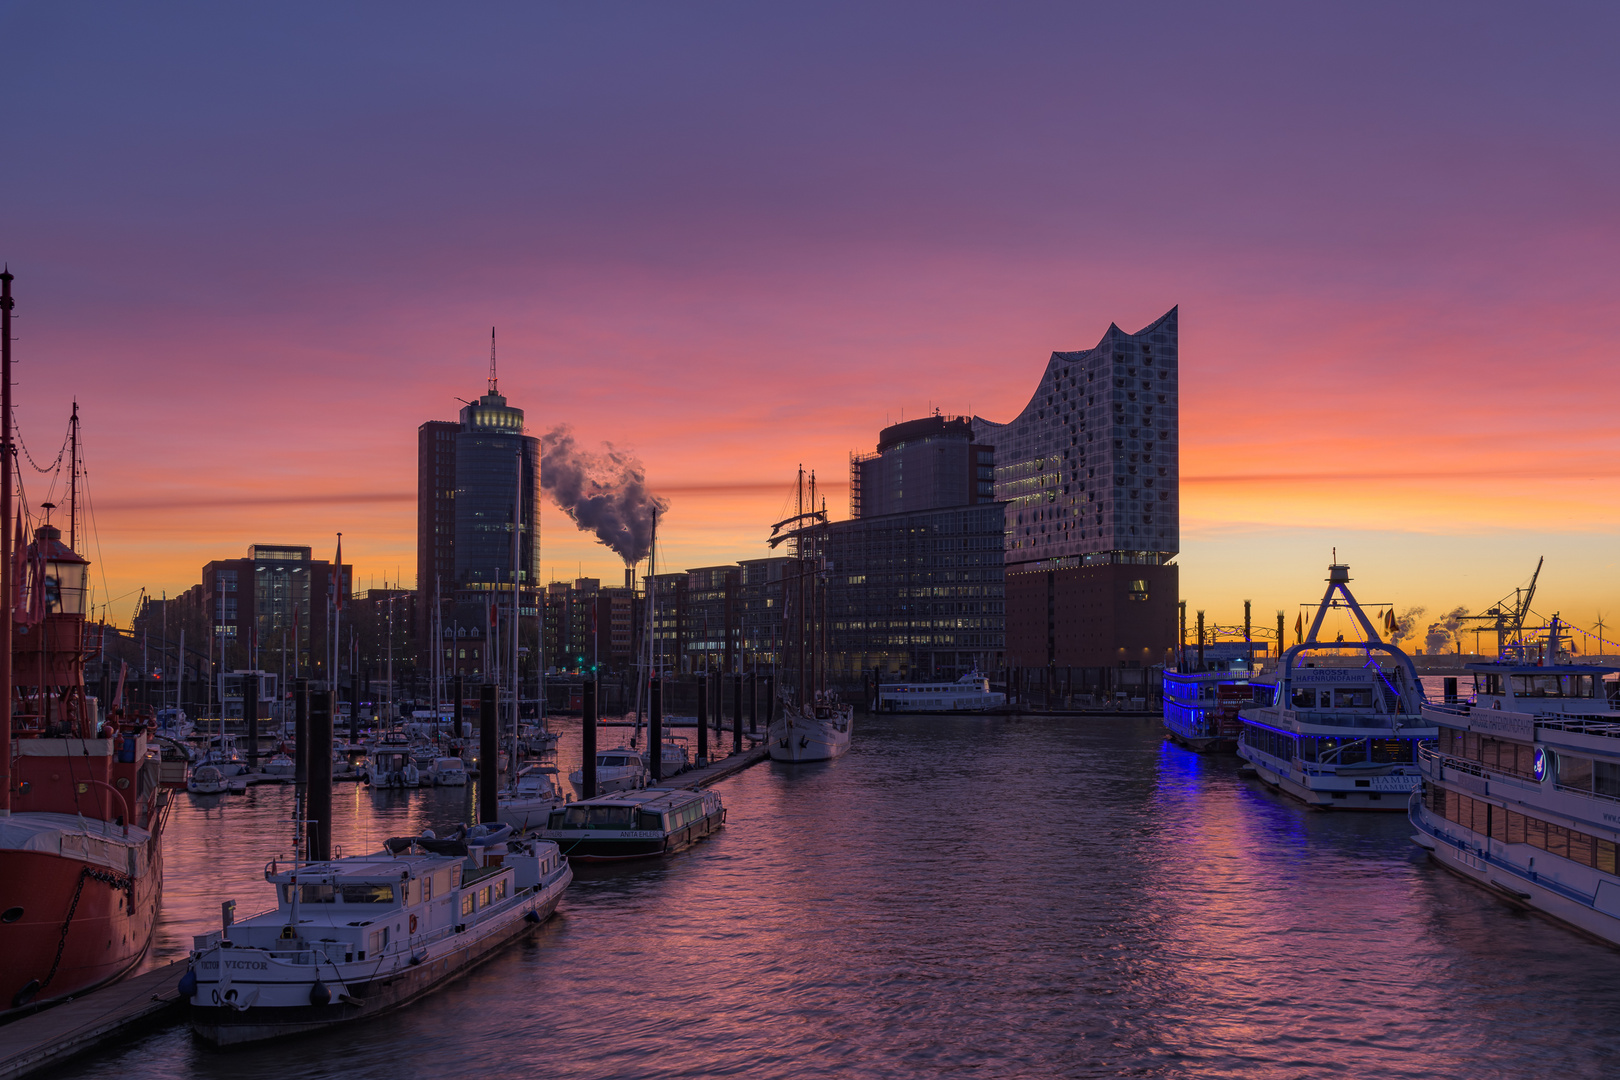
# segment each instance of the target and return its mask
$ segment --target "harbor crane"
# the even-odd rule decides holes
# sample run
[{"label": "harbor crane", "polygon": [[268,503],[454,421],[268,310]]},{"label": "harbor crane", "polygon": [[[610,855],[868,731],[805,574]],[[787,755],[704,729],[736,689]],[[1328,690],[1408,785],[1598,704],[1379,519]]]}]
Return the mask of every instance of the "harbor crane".
[{"label": "harbor crane", "polygon": [[1517,642],[1522,635],[1544,559],[1542,555],[1526,587],[1516,587],[1511,597],[1504,597],[1480,614],[1460,616],[1460,621],[1492,622],[1497,639],[1497,655],[1501,656],[1510,641]]}]

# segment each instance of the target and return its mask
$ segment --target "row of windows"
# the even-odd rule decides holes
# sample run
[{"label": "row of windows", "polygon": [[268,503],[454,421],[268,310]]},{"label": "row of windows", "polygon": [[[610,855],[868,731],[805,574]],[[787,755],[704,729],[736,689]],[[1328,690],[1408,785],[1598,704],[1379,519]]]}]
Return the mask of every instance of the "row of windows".
[{"label": "row of windows", "polygon": [[508,880],[504,878],[497,882],[474,891],[469,889],[462,894],[461,911],[462,916],[469,916],[477,909],[482,909],[505,898],[508,891]]},{"label": "row of windows", "polygon": [[1453,757],[1476,762],[1498,772],[1504,772],[1534,779],[1534,750],[1531,745],[1441,726],[1436,744],[1441,753]]},{"label": "row of windows", "polygon": [[1456,791],[1425,784],[1422,798],[1431,811],[1474,832],[1507,844],[1526,844],[1610,874],[1616,873],[1616,845],[1612,842],[1476,799]]}]

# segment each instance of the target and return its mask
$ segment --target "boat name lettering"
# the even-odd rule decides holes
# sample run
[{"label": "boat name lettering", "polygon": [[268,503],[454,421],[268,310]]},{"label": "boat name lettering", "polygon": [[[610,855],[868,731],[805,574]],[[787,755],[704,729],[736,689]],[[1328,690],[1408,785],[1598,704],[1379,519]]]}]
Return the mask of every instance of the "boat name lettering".
[{"label": "boat name lettering", "polygon": [[[224,962],[224,966],[233,970],[268,970],[268,963],[260,961],[237,960],[233,959]],[[216,969],[220,966],[218,961],[204,960],[199,966],[205,969]]]},{"label": "boat name lettering", "polygon": [[1487,711],[1475,710],[1469,714],[1466,721],[1470,730],[1503,735],[1527,742],[1534,742],[1534,720],[1526,715],[1521,715],[1494,713]]},{"label": "boat name lettering", "polygon": [[1359,668],[1310,668],[1292,670],[1289,674],[1291,681],[1297,683],[1365,683],[1370,682],[1373,676],[1371,670]]}]

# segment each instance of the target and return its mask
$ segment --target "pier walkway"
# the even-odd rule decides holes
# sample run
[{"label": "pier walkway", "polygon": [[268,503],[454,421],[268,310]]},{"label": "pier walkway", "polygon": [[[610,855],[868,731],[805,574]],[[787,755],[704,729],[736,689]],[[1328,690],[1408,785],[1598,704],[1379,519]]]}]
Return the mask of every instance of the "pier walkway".
[{"label": "pier walkway", "polygon": [[96,1048],[127,1032],[136,1025],[160,1025],[180,1017],[178,983],[189,961],[182,959],[0,1026],[0,1080],[12,1080],[58,1064],[76,1055]]},{"label": "pier walkway", "polygon": [[663,786],[696,790],[710,785],[744,770],[766,759],[768,755],[764,741],[762,740],[753,746],[745,748],[742,752],[718,759],[703,767],[690,769],[674,777],[661,780],[657,786]]}]

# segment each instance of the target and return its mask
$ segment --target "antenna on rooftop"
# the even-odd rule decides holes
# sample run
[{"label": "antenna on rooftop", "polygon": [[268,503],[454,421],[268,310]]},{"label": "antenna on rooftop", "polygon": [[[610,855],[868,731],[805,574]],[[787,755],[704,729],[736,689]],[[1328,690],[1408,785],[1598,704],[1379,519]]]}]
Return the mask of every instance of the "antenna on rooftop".
[{"label": "antenna on rooftop", "polygon": [[489,395],[496,395],[498,382],[496,360],[496,350],[495,327],[491,327],[491,340],[489,386]]}]

